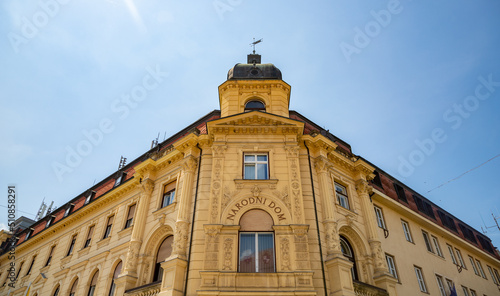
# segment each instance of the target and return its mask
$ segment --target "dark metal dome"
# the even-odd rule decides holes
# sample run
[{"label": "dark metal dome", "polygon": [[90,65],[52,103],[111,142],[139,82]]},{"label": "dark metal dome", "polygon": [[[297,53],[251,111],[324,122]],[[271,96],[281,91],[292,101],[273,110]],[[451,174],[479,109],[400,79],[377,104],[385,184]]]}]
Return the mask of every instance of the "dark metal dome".
[{"label": "dark metal dome", "polygon": [[282,76],[281,72],[277,67],[270,63],[266,64],[260,64],[260,55],[253,54],[248,56],[248,64],[242,64],[238,63],[232,68],[228,71],[227,80],[245,79],[273,79],[282,80]]}]

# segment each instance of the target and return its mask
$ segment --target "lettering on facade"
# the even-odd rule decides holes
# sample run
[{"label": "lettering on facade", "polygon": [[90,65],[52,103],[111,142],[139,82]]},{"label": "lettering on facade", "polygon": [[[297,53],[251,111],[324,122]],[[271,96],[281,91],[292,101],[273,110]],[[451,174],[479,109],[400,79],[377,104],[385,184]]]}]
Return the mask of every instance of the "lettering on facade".
[{"label": "lettering on facade", "polygon": [[277,215],[279,221],[284,220],[286,219],[282,209],[278,206],[272,201],[270,201],[263,197],[251,197],[244,199],[234,205],[230,210],[226,219],[234,221],[234,218],[237,213],[242,209],[251,205],[261,204],[266,206]]}]

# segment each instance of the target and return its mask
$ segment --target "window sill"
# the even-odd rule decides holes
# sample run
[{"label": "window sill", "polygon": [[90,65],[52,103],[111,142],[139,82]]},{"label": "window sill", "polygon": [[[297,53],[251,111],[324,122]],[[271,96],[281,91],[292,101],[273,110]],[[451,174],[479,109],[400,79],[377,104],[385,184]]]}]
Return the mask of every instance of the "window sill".
[{"label": "window sill", "polygon": [[108,237],[101,240],[97,242],[97,245],[98,249],[109,244],[111,237],[112,236],[108,236]]},{"label": "window sill", "polygon": [[164,215],[167,215],[173,213],[176,207],[177,202],[174,202],[169,205],[165,207],[159,209],[151,213],[154,215],[155,220],[159,218]]},{"label": "window sill", "polygon": [[277,179],[234,179],[237,189],[242,189],[248,184],[255,185],[260,184],[264,185],[268,185],[270,189],[276,189],[277,184],[279,180]]},{"label": "window sill", "polygon": [[78,256],[79,258],[83,256],[88,254],[90,250],[90,246],[86,246],[88,247],[82,249],[78,251]]},{"label": "window sill", "polygon": [[134,227],[134,225],[131,226],[118,232],[118,236],[120,239],[126,236],[131,235],[132,230]]},{"label": "window sill", "polygon": [[49,264],[40,269],[41,274],[42,273],[46,273],[49,269],[51,265],[50,262]]},{"label": "window sill", "polygon": [[61,259],[61,263],[62,265],[66,265],[71,259],[72,258],[72,254],[70,255],[69,255]]}]

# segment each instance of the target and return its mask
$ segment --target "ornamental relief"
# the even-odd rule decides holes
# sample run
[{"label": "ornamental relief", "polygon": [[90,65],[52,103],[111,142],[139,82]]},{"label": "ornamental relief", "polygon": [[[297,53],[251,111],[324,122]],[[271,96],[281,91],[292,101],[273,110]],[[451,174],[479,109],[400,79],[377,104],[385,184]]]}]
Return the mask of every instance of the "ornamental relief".
[{"label": "ornamental relief", "polygon": [[259,194],[255,196],[254,194],[248,195],[244,197],[240,197],[231,201],[222,212],[221,222],[224,224],[237,224],[241,216],[247,211],[251,209],[262,209],[271,215],[275,225],[279,225],[288,224],[292,221],[290,213],[286,205],[283,201],[265,194],[260,194],[260,191]]}]

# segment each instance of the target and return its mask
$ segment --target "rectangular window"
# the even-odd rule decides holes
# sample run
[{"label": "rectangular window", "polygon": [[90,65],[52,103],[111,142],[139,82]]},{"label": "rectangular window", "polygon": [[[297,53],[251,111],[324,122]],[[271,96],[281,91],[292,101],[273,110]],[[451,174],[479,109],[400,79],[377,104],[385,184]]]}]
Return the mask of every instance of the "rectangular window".
[{"label": "rectangular window", "polygon": [[459,250],[455,248],[456,253],[458,261],[460,266],[466,269],[465,263],[464,263],[460,250]]},{"label": "rectangular window", "polygon": [[68,205],[65,212],[64,217],[67,217],[71,212],[73,210],[74,204],[72,204],[72,203]]},{"label": "rectangular window", "polygon": [[55,216],[51,215],[49,219],[47,221],[45,228],[46,228],[52,225],[55,219]]},{"label": "rectangular window", "polygon": [[77,236],[75,235],[74,235],[71,240],[71,241],[67,254],[67,256],[70,256],[72,253],[74,248],[74,244],[75,246]]},{"label": "rectangular window", "polygon": [[164,186],[164,192],[163,194],[161,208],[165,207],[173,203],[175,196],[176,182],[172,182]]},{"label": "rectangular window", "polygon": [[394,278],[398,279],[398,276],[395,264],[395,261],[393,256],[386,254],[386,259],[388,266],[389,272]]},{"label": "rectangular window", "polygon": [[496,278],[491,267],[489,266],[487,266],[488,269],[492,278],[493,281],[497,286],[499,283]]},{"label": "rectangular window", "polygon": [[469,292],[467,287],[463,286],[462,287],[462,291],[463,289],[464,296],[469,296]]},{"label": "rectangular window", "polygon": [[33,228],[29,228],[29,229],[25,237],[25,240],[28,240],[31,235],[32,234],[34,229]]},{"label": "rectangular window", "polygon": [[135,204],[131,206],[130,205],[128,212],[128,214],[124,229],[131,227],[133,224],[133,219],[136,205]]},{"label": "rectangular window", "polygon": [[114,218],[114,214],[112,217],[111,215],[108,219],[106,227],[103,238],[104,239],[110,236],[113,223]]},{"label": "rectangular window", "polygon": [[451,258],[453,263],[456,265],[458,265],[458,263],[454,254],[454,252],[453,247],[447,244],[447,247],[450,253]]},{"label": "rectangular window", "polygon": [[374,206],[374,208],[376,215],[378,226],[383,229],[386,229],[384,218],[383,214],[382,209],[376,206]]},{"label": "rectangular window", "polygon": [[125,173],[127,172],[120,172],[118,176],[115,180],[114,187],[118,186],[123,183],[124,180],[125,182],[125,178],[127,174]]},{"label": "rectangular window", "polygon": [[423,275],[422,270],[420,267],[414,266],[415,271],[418,283],[421,291],[427,293],[427,290]]},{"label": "rectangular window", "polygon": [[468,256],[472,267],[475,274],[479,276],[480,275],[476,266],[475,263],[474,259],[470,256]]},{"label": "rectangular window", "polygon": [[438,286],[440,292],[440,296],[449,296],[447,295],[446,294],[446,293],[442,277],[438,275],[436,275],[436,278]]},{"label": "rectangular window", "polygon": [[262,180],[269,179],[268,174],[268,154],[244,154],[244,179],[258,180]]},{"label": "rectangular window", "polygon": [[438,209],[438,214],[444,226],[451,230],[452,230],[457,233],[458,233],[455,223],[454,219],[450,216],[439,210]]},{"label": "rectangular window", "polygon": [[55,245],[51,247],[48,258],[47,259],[45,266],[48,266],[50,264],[53,254],[55,247]]},{"label": "rectangular window", "polygon": [[477,270],[479,271],[479,274],[481,274],[481,277],[486,279],[486,274],[484,272],[483,265],[482,267],[481,262],[478,262],[480,261],[476,259]]},{"label": "rectangular window", "polygon": [[397,194],[398,199],[404,201],[406,203],[408,203],[405,193],[404,188],[399,185],[395,183],[394,182],[394,187]]},{"label": "rectangular window", "polygon": [[477,295],[476,291],[471,289],[470,292],[471,292],[471,296],[477,296]]},{"label": "rectangular window", "polygon": [[242,232],[240,235],[239,269],[240,272],[256,273],[258,272],[265,273],[274,272],[275,270],[274,266],[275,262],[274,253],[274,242],[273,233],[262,233]]},{"label": "rectangular window", "polygon": [[423,237],[425,242],[426,247],[428,251],[434,253],[434,251],[430,242],[428,233],[422,230]]},{"label": "rectangular window", "polygon": [[407,241],[409,242],[413,242],[410,230],[409,224],[405,221],[401,220],[402,225],[404,234]]},{"label": "rectangular window", "polygon": [[36,256],[37,255],[33,256],[31,263],[26,273],[26,275],[29,275],[31,271],[35,261],[36,257]]},{"label": "rectangular window", "polygon": [[94,226],[91,226],[89,229],[86,241],[85,240],[84,248],[88,248],[86,247],[90,246],[91,241],[94,228]]},{"label": "rectangular window", "polygon": [[441,257],[443,257],[443,254],[440,247],[438,239],[435,236],[431,235],[432,241],[434,246],[436,250],[437,255]]},{"label": "rectangular window", "polygon": [[494,268],[494,273],[496,277],[498,283],[500,283],[500,276],[497,270],[495,269]]},{"label": "rectangular window", "polygon": [[338,204],[343,207],[347,209],[349,209],[349,201],[348,199],[346,187],[335,182],[335,188],[337,200]]},{"label": "rectangular window", "polygon": [[94,198],[96,193],[95,191],[91,191],[86,198],[85,203],[86,204],[90,203],[90,201]]},{"label": "rectangular window", "polygon": [[19,269],[16,275],[16,280],[18,278],[23,266],[24,262],[21,262],[20,267],[19,265]]}]

